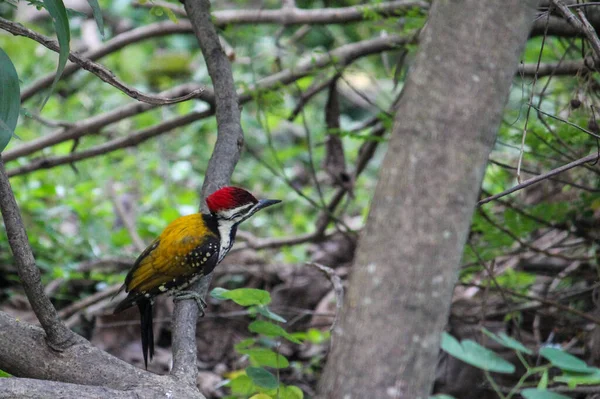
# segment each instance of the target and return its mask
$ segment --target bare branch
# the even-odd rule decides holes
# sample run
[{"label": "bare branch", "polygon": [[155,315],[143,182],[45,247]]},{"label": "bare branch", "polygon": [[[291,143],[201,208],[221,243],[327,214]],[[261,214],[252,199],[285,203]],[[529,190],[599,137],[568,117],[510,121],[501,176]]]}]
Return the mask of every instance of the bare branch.
[{"label": "bare branch", "polygon": [[136,146],[154,137],[169,131],[175,128],[186,125],[200,119],[206,118],[214,113],[211,109],[203,112],[194,112],[170,120],[137,132],[128,136],[112,140],[105,143],[89,149],[63,156],[59,156],[37,159],[28,164],[8,170],[9,177],[25,174],[40,169],[46,169],[61,165],[68,164],[85,159],[95,157],[101,155],[120,149]]},{"label": "bare branch", "polygon": [[588,71],[588,65],[593,65],[591,59],[584,60],[565,60],[560,63],[539,63],[539,69],[537,64],[520,64],[517,73],[518,75],[533,76],[537,73],[538,77],[551,75],[556,76],[562,76],[575,75],[579,73]]},{"label": "bare branch", "polygon": [[78,301],[72,303],[68,306],[60,310],[58,314],[63,320],[71,316],[75,313],[92,305],[104,299],[112,296],[119,292],[122,284],[115,284],[109,287],[108,287],[102,291],[97,292]]},{"label": "bare branch", "polygon": [[32,308],[46,333],[48,344],[57,351],[63,350],[76,342],[80,339],[62,323],[54,307],[44,292],[40,274],[35,261],[14,195],[7,176],[1,156],[0,157],[0,209],[3,217],[8,239],[17,267],[19,277]]},{"label": "bare branch", "polygon": [[[185,101],[198,96],[202,93],[201,89],[177,98],[167,98],[145,94],[118,80],[111,71],[103,66],[83,57],[71,52],[68,59],[95,75],[105,82],[118,89],[130,97],[143,102],[151,104],[160,105],[172,104]],[[39,34],[20,25],[0,17],[0,28],[16,36],[22,36],[27,37],[41,44],[51,50],[59,53],[59,47],[57,42]]]},{"label": "bare branch", "polygon": [[[417,8],[427,10],[430,6],[427,1],[411,0],[398,0],[376,4],[334,8],[308,9],[300,9],[293,6],[285,6],[278,10],[260,9],[232,10],[217,10],[213,12],[213,23],[218,27],[233,24],[254,24],[259,23],[289,25],[318,24],[342,24],[366,20],[368,15],[376,14],[385,17],[399,16],[405,12]],[[181,8],[173,4],[162,1],[134,3],[137,7],[147,7],[160,6],[169,9],[178,15],[183,17],[187,15]]]},{"label": "bare branch", "polygon": [[522,183],[502,192],[478,201],[477,205],[480,206],[487,203],[510,194],[559,174],[575,167],[585,164],[585,163],[594,161],[598,158],[598,154],[594,153],[565,165],[540,175],[527,180]]},{"label": "bare branch", "polygon": [[577,8],[576,12],[580,19],[577,18],[561,0],[552,0],[552,4],[556,7],[567,22],[577,30],[584,34],[595,54],[596,60],[600,59],[600,41],[592,25],[586,17],[581,8]]},{"label": "bare branch", "polygon": [[342,282],[339,276],[335,272],[332,268],[316,263],[312,262],[308,262],[307,265],[314,267],[323,272],[328,279],[332,283],[336,298],[336,310],[334,319],[330,328],[332,332],[335,327],[344,302],[344,290]]}]

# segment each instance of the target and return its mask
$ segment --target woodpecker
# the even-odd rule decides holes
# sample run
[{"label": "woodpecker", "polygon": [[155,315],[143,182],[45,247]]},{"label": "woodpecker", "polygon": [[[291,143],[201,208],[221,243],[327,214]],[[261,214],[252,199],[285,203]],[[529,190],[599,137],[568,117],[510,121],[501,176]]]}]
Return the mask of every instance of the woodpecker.
[{"label": "woodpecker", "polygon": [[141,337],[144,361],[147,370],[148,357],[153,358],[154,344],[152,324],[152,306],[156,296],[165,293],[172,295],[175,301],[185,299],[195,299],[203,316],[206,304],[196,292],[184,290],[201,277],[208,275],[223,259],[232,247],[236,234],[238,225],[258,211],[282,201],[269,199],[258,200],[246,190],[236,187],[224,187],[211,194],[206,200],[210,213],[199,213],[181,217],[171,222],[159,236],[140,255],[127,275],[123,287],[128,295],[114,310],[115,314],[135,305],[139,307],[141,324]]}]

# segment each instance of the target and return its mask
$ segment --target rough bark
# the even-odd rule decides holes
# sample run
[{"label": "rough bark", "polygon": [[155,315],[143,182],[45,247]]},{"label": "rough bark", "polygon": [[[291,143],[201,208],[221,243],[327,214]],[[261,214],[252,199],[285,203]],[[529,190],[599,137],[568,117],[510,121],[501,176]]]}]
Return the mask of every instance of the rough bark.
[{"label": "rough bark", "polygon": [[[236,91],[230,62],[222,48],[211,17],[209,0],[185,0],[184,5],[204,57],[214,90],[217,127],[217,141],[207,168],[206,177],[202,188],[200,210],[205,211],[209,210],[203,200],[211,193],[228,184],[239,159],[244,140],[240,116],[240,107]],[[172,376],[188,383],[195,383],[197,374],[196,326],[198,311],[195,301],[180,301],[175,306],[173,317],[173,365]],[[212,273],[198,280],[191,288],[203,297],[207,294],[212,278]]]},{"label": "rough bark", "polygon": [[446,1],[438,0],[431,9],[430,18],[421,38],[421,46],[398,106],[393,132],[382,168],[365,230],[359,244],[341,322],[333,332],[331,353],[320,386],[320,398],[427,398],[432,385],[439,347],[440,334],[445,325],[462,253],[486,164],[518,61],[534,18],[536,1],[510,0],[483,1],[478,0]]}]

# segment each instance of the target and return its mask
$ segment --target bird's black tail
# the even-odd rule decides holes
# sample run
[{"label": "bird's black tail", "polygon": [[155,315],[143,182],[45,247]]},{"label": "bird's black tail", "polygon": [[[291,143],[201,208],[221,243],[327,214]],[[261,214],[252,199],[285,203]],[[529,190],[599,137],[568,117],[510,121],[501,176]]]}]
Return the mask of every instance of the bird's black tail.
[{"label": "bird's black tail", "polygon": [[141,337],[144,362],[147,370],[148,356],[151,361],[154,353],[153,322],[152,301],[144,298],[137,301],[137,304],[140,312],[141,328]]}]

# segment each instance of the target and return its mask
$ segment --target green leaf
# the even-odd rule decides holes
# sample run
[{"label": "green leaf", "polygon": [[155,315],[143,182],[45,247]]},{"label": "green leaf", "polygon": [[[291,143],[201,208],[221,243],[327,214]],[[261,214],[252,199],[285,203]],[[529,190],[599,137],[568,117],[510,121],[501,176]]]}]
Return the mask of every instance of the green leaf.
[{"label": "green leaf", "polygon": [[237,352],[238,351],[251,347],[257,341],[253,338],[249,338],[245,339],[236,344],[235,344],[234,348]]},{"label": "green leaf", "polygon": [[174,23],[178,23],[178,19],[174,12],[170,9],[166,7],[163,7],[164,12],[165,12],[170,20]]},{"label": "green leaf", "polygon": [[69,56],[70,37],[69,22],[67,15],[67,13],[62,0],[43,0],[45,7],[51,16],[53,21],[59,44],[59,58],[56,75],[49,91],[42,103],[40,109],[42,109],[48,100],[55,88],[57,83],[61,76]]},{"label": "green leaf", "polygon": [[277,314],[271,311],[268,307],[264,306],[257,306],[256,309],[260,314],[268,318],[278,322],[284,323],[288,322],[284,318]]},{"label": "green leaf", "polygon": [[269,349],[263,348],[251,348],[247,349],[242,349],[238,350],[238,353],[248,355],[257,365],[268,367],[281,369],[289,366],[289,362],[286,357],[273,351]]},{"label": "green leaf", "polygon": [[270,322],[259,320],[252,322],[249,326],[249,330],[252,332],[265,335],[269,337],[282,337],[287,339],[292,342],[297,344],[301,344],[301,341],[292,336],[286,331],[282,327]]},{"label": "green leaf", "polygon": [[497,335],[490,331],[482,327],[482,332],[489,337],[501,345],[508,348],[516,351],[525,353],[529,355],[533,354],[533,352],[518,341],[502,332]]},{"label": "green leaf", "polygon": [[103,18],[102,11],[98,2],[98,0],[87,0],[89,5],[92,9],[93,15],[97,25],[100,33],[103,39],[105,38],[104,27],[104,23]]},{"label": "green leaf", "polygon": [[18,74],[12,62],[6,53],[0,48],[0,140],[0,153],[7,146],[14,133],[19,115],[20,105],[20,90]]},{"label": "green leaf", "polygon": [[594,372],[590,374],[586,374],[566,372],[565,371],[563,375],[552,378],[556,382],[566,383],[569,387],[574,388],[580,385],[600,385],[600,369],[596,368]]},{"label": "green leaf", "polygon": [[304,395],[301,389],[296,386],[290,385],[288,386],[282,387],[280,390],[280,399],[303,399]]},{"label": "green leaf", "polygon": [[521,396],[526,399],[571,399],[570,397],[557,393],[546,390],[542,390],[535,388],[528,388],[521,391]]},{"label": "green leaf", "polygon": [[0,378],[8,378],[12,377],[12,375],[2,370],[0,370]]},{"label": "green leaf", "polygon": [[210,295],[219,299],[229,299],[242,306],[267,305],[270,303],[271,299],[269,292],[260,289],[244,288],[231,290],[221,289],[214,288]]},{"label": "green leaf", "polygon": [[471,340],[464,340],[460,343],[448,333],[444,332],[442,336],[441,348],[451,355],[471,365],[481,369],[493,372],[511,374],[515,372],[515,366],[502,358],[492,351],[482,346]]},{"label": "green leaf", "polygon": [[246,370],[247,377],[248,375],[254,384],[263,388],[268,389],[272,389],[276,388],[279,384],[276,377],[271,373],[265,369],[261,367],[248,367]]},{"label": "green leaf", "polygon": [[245,395],[246,396],[251,394],[256,391],[256,387],[251,378],[246,375],[241,375],[228,382],[228,384],[233,394]]},{"label": "green leaf", "polygon": [[559,349],[548,347],[540,349],[540,355],[548,360],[554,366],[563,370],[580,373],[584,373],[588,374],[593,373],[598,369],[589,366],[582,360]]},{"label": "green leaf", "polygon": [[274,399],[271,396],[263,393],[259,393],[259,394],[254,395],[248,399]]}]

